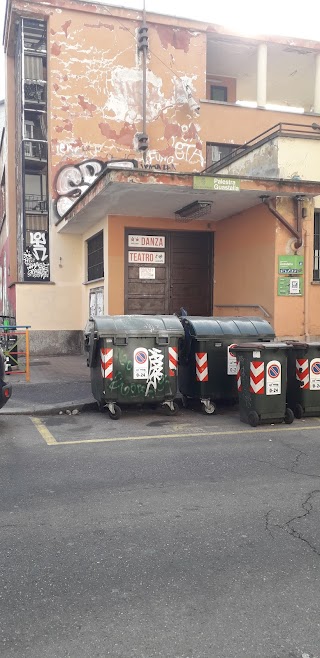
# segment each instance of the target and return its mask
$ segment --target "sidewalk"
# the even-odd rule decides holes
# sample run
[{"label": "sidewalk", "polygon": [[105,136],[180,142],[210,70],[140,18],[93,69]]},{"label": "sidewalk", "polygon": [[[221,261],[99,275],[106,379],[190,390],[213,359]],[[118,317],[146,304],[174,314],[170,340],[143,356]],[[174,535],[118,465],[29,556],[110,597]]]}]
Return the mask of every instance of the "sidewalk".
[{"label": "sidewalk", "polygon": [[32,357],[30,366],[31,378],[30,384],[25,381],[25,376],[7,372],[6,379],[12,386],[12,397],[5,406],[1,409],[0,414],[33,414],[56,413],[63,411],[77,409],[81,410],[88,405],[93,408],[96,404],[91,392],[90,377],[90,370],[86,364],[86,357],[82,355],[74,356],[44,357]]}]

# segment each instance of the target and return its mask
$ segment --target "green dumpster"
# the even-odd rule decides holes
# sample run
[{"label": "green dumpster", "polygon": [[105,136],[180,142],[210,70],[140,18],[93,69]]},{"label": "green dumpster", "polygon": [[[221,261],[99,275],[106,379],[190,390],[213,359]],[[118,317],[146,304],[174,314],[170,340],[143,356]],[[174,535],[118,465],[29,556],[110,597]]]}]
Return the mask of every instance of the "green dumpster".
[{"label": "green dumpster", "polygon": [[296,418],[301,418],[304,416],[320,416],[320,342],[308,342],[286,341],[293,348],[289,351],[288,364],[288,370],[287,374],[288,378],[287,387],[287,404],[291,407]]},{"label": "green dumpster", "polygon": [[254,427],[262,423],[269,423],[284,422],[288,424],[293,423],[294,415],[290,407],[286,406],[287,360],[287,354],[292,348],[285,343],[275,343],[256,342],[254,343],[244,343],[235,347],[234,352],[238,361],[238,367],[237,380],[239,396],[240,420]]},{"label": "green dumpster", "polygon": [[92,393],[101,410],[106,407],[112,420],[121,417],[121,404],[133,404],[154,403],[161,404],[169,415],[177,413],[178,407],[175,400],[177,389],[178,341],[183,335],[183,328],[177,316],[122,315],[124,316],[102,316],[90,318],[88,329],[88,364],[90,368]]},{"label": "green dumpster", "polygon": [[215,412],[217,401],[237,401],[238,397],[236,378],[237,365],[235,356],[232,350],[234,344],[250,340],[268,341],[274,339],[274,331],[271,325],[264,319],[257,317],[205,317],[188,316],[180,318],[184,328],[185,334],[184,340],[180,341],[179,358],[179,389],[183,397],[185,407],[194,400],[200,401],[203,412],[210,414]]}]

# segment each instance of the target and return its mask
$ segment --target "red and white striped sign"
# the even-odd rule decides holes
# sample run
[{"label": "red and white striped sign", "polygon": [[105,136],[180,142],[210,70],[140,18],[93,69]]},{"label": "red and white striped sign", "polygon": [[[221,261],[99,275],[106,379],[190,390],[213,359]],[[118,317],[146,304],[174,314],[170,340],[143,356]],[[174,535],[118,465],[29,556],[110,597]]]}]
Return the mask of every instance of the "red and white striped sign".
[{"label": "red and white striped sign", "polygon": [[241,378],[240,365],[239,361],[237,361],[236,366],[236,376],[237,386],[238,392],[242,391],[242,385]]},{"label": "red and white striped sign", "polygon": [[101,348],[100,350],[101,368],[102,377],[106,379],[113,379],[113,349],[111,348]]},{"label": "red and white striped sign", "polygon": [[177,371],[178,359],[178,349],[174,347],[170,347],[168,348],[169,368],[169,376],[175,376]]},{"label": "red and white striped sign", "polygon": [[206,381],[208,381],[208,357],[207,353],[195,353],[196,363],[196,380],[201,382]]},{"label": "red and white striped sign", "polygon": [[250,392],[257,394],[264,394],[265,390],[264,361],[251,361],[250,366]]},{"label": "red and white striped sign", "polygon": [[308,359],[297,359],[296,362],[296,378],[300,383],[300,387],[303,389],[309,389],[309,366]]}]

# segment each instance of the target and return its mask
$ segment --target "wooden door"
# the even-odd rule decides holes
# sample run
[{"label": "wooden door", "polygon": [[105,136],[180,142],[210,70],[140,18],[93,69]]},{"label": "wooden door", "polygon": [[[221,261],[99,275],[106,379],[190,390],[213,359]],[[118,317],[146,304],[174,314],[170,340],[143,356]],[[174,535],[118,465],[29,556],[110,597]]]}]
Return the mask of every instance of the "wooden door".
[{"label": "wooden door", "polygon": [[179,313],[181,307],[185,308],[189,315],[211,316],[212,312],[213,269],[212,265],[213,255],[213,237],[212,233],[196,232],[172,232],[170,238],[169,288],[170,292],[169,314]]},{"label": "wooden door", "polygon": [[125,314],[168,314],[179,313],[181,307],[185,308],[190,315],[212,315],[212,272],[213,242],[211,233],[168,231],[148,231],[146,235],[139,229],[126,231],[125,238],[126,267],[125,278]]}]

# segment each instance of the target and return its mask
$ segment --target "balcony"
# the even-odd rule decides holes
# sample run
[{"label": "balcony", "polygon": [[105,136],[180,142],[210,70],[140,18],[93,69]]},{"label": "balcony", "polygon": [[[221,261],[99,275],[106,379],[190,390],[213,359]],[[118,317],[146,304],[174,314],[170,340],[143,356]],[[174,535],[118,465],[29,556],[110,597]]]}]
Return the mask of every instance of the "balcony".
[{"label": "balcony", "polygon": [[25,194],[25,213],[39,214],[37,213],[43,214],[48,212],[48,202],[47,198],[42,195],[30,194]]},{"label": "balcony", "polygon": [[316,84],[320,66],[320,56],[315,43],[299,41],[274,37],[272,42],[263,42],[253,38],[234,37],[221,34],[209,34],[207,44],[207,86],[206,97],[208,101],[280,111],[300,113],[320,112],[320,94]]},{"label": "balcony", "polygon": [[24,140],[24,156],[29,166],[33,165],[37,167],[42,166],[47,163],[47,143],[34,140]]},{"label": "balcony", "polygon": [[26,104],[37,105],[45,105],[46,101],[46,82],[37,80],[25,80],[24,85],[24,100]]}]

